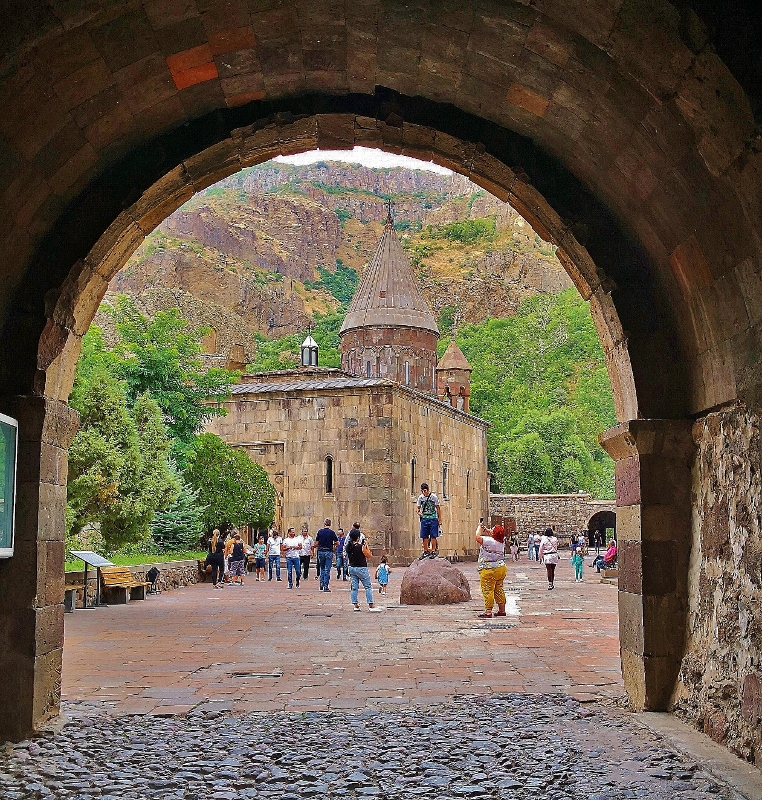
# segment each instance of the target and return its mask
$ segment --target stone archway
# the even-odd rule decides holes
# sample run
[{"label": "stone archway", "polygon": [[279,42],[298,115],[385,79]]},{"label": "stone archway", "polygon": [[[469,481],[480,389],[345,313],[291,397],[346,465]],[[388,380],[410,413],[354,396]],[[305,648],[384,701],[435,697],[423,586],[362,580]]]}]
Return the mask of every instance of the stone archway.
[{"label": "stone archway", "polygon": [[600,541],[605,544],[606,532],[609,529],[616,531],[616,513],[612,511],[598,511],[587,521],[588,540],[592,543],[594,534],[598,533],[601,537]]},{"label": "stone archway", "polygon": [[[113,270],[149,231],[194,191],[244,166],[279,152],[364,144],[439,160],[510,202],[566,254],[567,267],[593,308],[615,388],[620,426],[602,440],[616,461],[621,570],[622,663],[629,693],[639,708],[667,708],[671,695],[695,698],[698,720],[710,692],[679,672],[685,649],[680,631],[691,591],[699,592],[710,574],[740,571],[747,594],[759,590],[754,563],[731,563],[722,543],[735,535],[756,543],[761,524],[736,495],[722,452],[711,449],[714,435],[732,444],[752,439],[762,396],[762,369],[756,356],[762,323],[762,159],[756,126],[761,105],[747,63],[727,45],[724,19],[702,28],[701,3],[640,2],[580,4],[549,0],[537,8],[518,3],[396,8],[377,1],[343,7],[312,0],[287,1],[277,11],[239,2],[114,4],[75,1],[63,7],[24,8],[6,25],[7,53],[0,89],[5,108],[0,183],[4,213],[0,239],[3,269],[1,370],[6,410],[20,419],[18,557],[0,565],[0,664],[17,704],[0,710],[0,736],[22,736],[56,709],[62,626],[60,605],[66,449],[77,422],[66,405],[80,338]],[[757,680],[754,660],[729,658],[736,700]],[[755,497],[760,458],[753,448],[740,456]],[[699,626],[718,609],[710,597],[696,611]],[[733,716],[728,729],[739,737],[751,724]],[[691,476],[695,437],[703,457]],[[666,547],[673,556],[668,569],[659,568]]]}]

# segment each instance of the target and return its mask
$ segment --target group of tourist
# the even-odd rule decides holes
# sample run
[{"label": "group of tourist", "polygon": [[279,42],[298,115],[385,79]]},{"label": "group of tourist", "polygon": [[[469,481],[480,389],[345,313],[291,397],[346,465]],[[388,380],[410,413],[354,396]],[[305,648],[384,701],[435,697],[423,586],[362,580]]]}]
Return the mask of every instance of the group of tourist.
[{"label": "group of tourist", "polygon": [[[359,611],[359,586],[363,586],[369,610],[379,611],[374,602],[368,560],[372,554],[359,522],[355,522],[349,534],[345,535],[343,529],[333,530],[330,519],[326,518],[323,525],[313,537],[305,523],[297,534],[295,527],[289,527],[283,537],[275,526],[269,529],[267,539],[261,533],[253,546],[245,545],[236,530],[228,539],[215,528],[210,540],[206,564],[211,573],[213,588],[220,589],[227,585],[243,585],[247,558],[253,556],[255,581],[264,581],[267,569],[267,581],[280,581],[283,560],[289,589],[299,588],[301,583],[309,578],[310,568],[314,563],[315,580],[319,582],[319,591],[329,592],[332,572],[335,563],[336,579],[350,582],[350,597],[354,610]],[[375,572],[380,595],[385,597],[391,570],[387,557],[383,556]]]}]

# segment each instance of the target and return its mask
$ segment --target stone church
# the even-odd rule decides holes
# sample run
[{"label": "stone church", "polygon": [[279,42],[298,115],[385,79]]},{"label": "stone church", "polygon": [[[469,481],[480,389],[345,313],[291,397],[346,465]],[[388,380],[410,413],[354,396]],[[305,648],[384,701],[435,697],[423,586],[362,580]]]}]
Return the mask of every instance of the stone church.
[{"label": "stone church", "polygon": [[206,428],[236,447],[244,447],[251,458],[267,470],[277,492],[276,524],[282,529],[307,523],[313,533],[326,517],[347,530],[358,520],[378,555],[383,551],[399,562],[416,556],[420,548],[415,501],[424,480],[440,498],[443,534],[439,552],[446,556],[468,557],[474,554],[474,530],[479,518],[489,515],[489,478],[487,470],[486,437],[488,423],[469,413],[469,364],[453,341],[438,364],[436,350],[439,333],[434,315],[420,291],[389,217],[374,256],[364,274],[340,331],[341,369],[320,367],[317,343],[309,335],[302,346],[301,368],[243,376],[226,403],[227,416],[213,419]]}]

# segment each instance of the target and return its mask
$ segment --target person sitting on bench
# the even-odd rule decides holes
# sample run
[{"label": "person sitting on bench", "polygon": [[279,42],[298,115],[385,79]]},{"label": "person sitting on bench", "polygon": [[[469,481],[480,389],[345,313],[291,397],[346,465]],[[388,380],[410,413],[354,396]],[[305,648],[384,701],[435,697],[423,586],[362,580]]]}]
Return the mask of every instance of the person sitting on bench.
[{"label": "person sitting on bench", "polygon": [[613,568],[616,562],[617,554],[617,545],[615,539],[610,539],[607,551],[602,555],[596,555],[592,562],[592,566],[596,568],[598,573],[600,573],[601,569],[608,569]]}]

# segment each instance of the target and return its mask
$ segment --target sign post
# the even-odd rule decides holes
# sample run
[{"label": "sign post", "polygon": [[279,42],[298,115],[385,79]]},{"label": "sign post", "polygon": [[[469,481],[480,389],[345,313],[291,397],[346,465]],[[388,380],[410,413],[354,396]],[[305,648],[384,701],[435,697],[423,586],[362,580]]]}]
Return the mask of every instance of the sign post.
[{"label": "sign post", "polygon": [[[71,551],[71,554],[83,561],[85,565],[84,574],[83,609],[90,608],[94,608],[100,606],[100,568],[106,566],[113,566],[113,563],[93,551]],[[87,595],[88,565],[96,567],[96,588],[95,601],[92,606],[87,606]]]}]

